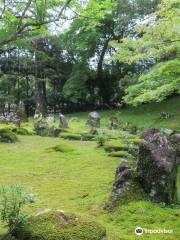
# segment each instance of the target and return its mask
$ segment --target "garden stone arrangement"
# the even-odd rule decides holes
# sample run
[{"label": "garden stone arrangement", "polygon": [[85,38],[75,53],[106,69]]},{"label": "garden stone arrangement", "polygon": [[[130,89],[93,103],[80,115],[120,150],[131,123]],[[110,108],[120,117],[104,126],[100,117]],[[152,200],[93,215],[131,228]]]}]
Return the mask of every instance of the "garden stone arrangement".
[{"label": "garden stone arrangement", "polygon": [[179,28],[180,0],[33,0],[0,0],[0,240],[153,240],[180,240],[180,65],[180,33]]},{"label": "garden stone arrangement", "polygon": [[[88,145],[92,140],[96,145],[95,151],[103,150],[107,158],[117,159],[120,163],[116,165],[116,169],[114,182],[111,186],[112,191],[108,193],[110,197],[103,206],[103,210],[107,213],[112,211],[116,211],[116,207],[128,204],[134,201],[143,201],[148,199],[155,203],[175,204],[177,201],[177,169],[179,153],[179,134],[169,130],[150,129],[138,134],[133,134],[128,131],[124,131],[126,124],[122,125],[116,117],[110,117],[108,121],[111,123],[111,129],[108,124],[104,126],[99,126],[100,120],[104,121],[103,117],[98,117],[98,124],[95,124],[94,119],[92,125],[85,128],[87,130],[75,129],[72,126],[80,123],[77,121],[68,121],[68,117],[61,114],[62,118],[44,117],[40,114],[36,114],[34,118],[34,129],[33,134],[43,137],[48,137],[60,139],[60,143],[46,149],[46,152],[60,154],[75,154],[75,157],[82,153],[82,149],[79,153],[72,142],[86,142]],[[49,210],[41,210],[36,216],[29,217],[27,222],[22,225],[17,225],[8,237],[8,239],[19,240],[35,239],[44,240],[52,240],[52,235],[55,240],[63,239],[67,240],[71,239],[76,240],[103,240],[107,239],[107,231],[102,225],[95,221],[91,221],[74,214],[65,213],[61,210]],[[14,143],[21,141],[21,136],[33,136],[25,127],[17,127],[8,125],[0,130],[0,142]],[[90,195],[86,193],[81,196],[82,200],[88,198]],[[87,114],[88,121],[91,114]],[[96,116],[101,116],[96,111]],[[62,139],[67,142],[62,143]],[[61,121],[64,121],[64,126]]]}]

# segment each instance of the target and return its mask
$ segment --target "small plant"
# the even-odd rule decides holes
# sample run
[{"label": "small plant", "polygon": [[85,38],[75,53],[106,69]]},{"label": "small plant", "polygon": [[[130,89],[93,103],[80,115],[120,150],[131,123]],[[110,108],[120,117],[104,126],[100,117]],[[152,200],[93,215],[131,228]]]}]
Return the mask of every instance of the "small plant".
[{"label": "small plant", "polygon": [[27,220],[28,216],[24,213],[22,211],[24,206],[34,203],[36,199],[36,195],[32,193],[28,193],[25,189],[19,186],[2,186],[0,190],[0,218],[3,223],[9,228],[9,232],[12,233],[19,226],[23,225]]},{"label": "small plant", "polygon": [[99,132],[96,138],[97,144],[98,142],[98,147],[104,146],[105,142],[109,139],[108,138],[105,134],[104,132]]}]

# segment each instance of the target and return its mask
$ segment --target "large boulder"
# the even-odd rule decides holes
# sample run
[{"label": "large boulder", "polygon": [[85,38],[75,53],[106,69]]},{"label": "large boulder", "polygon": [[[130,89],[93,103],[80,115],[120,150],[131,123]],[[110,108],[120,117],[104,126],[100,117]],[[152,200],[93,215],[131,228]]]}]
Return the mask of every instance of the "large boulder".
[{"label": "large boulder", "polygon": [[90,127],[92,127],[99,128],[100,126],[100,122],[101,118],[98,112],[94,111],[92,113],[91,111],[88,115],[87,125]]},{"label": "large boulder", "polygon": [[46,210],[41,212],[36,216],[31,218],[26,225],[20,227],[15,230],[13,235],[19,240],[101,240],[105,239],[106,231],[104,227],[95,222],[87,220],[83,220],[82,218],[77,216],[64,214],[64,211],[58,211]]},{"label": "large boulder", "polygon": [[148,195],[151,200],[158,202],[172,203],[176,201],[177,194],[176,183],[177,166],[176,165],[176,152],[167,134],[162,133],[157,129],[151,129],[142,135],[145,140],[140,146],[139,152],[139,156],[137,164],[137,173],[142,186],[144,190]]}]

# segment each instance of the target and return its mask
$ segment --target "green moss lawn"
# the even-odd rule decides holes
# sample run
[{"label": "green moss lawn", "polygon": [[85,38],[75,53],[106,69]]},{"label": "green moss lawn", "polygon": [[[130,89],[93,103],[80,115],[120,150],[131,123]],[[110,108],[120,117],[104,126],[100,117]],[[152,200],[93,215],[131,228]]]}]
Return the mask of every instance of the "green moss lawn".
[{"label": "green moss lawn", "polygon": [[[14,144],[0,143],[0,185],[7,184],[17,184],[26,187],[39,194],[39,201],[30,209],[26,209],[30,213],[34,213],[45,208],[56,209],[60,209],[66,212],[78,214],[97,221],[106,227],[109,240],[123,240],[146,239],[151,239],[176,240],[180,239],[180,209],[175,206],[171,208],[145,201],[135,201],[119,206],[110,213],[102,209],[109,200],[116,168],[121,161],[117,158],[111,157],[101,148],[97,148],[97,143],[94,141],[72,141],[59,138],[32,136],[19,136],[20,141]],[[179,107],[180,97],[171,99],[166,102],[152,105],[145,105],[140,108],[130,108],[122,110],[120,116],[124,122],[128,121],[140,126],[149,127],[149,126],[179,129],[180,117]],[[137,238],[133,230],[138,226],[151,229],[172,229],[174,234],[147,234]],[[87,117],[87,113],[79,113],[67,116],[69,118],[77,116],[80,122],[69,123],[72,130],[84,129],[85,121]],[[103,127],[107,126],[108,117],[112,115],[112,111],[101,112]],[[159,115],[163,111],[173,114],[173,119],[160,120]],[[66,146],[63,152],[55,152],[49,148],[59,145]],[[1,225],[0,230],[0,235],[6,232],[6,228]],[[180,190],[180,173],[178,176],[178,187]],[[26,125],[29,129],[32,124]]]}]

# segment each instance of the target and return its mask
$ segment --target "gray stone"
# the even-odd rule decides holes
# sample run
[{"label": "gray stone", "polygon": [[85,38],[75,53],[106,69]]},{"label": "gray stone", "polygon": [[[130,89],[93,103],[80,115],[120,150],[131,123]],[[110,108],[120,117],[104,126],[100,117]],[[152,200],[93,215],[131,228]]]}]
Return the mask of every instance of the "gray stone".
[{"label": "gray stone", "polygon": [[98,112],[94,111],[92,113],[91,111],[88,115],[87,125],[90,127],[95,127],[99,128],[100,126],[100,122],[101,118]]},{"label": "gray stone", "polygon": [[119,122],[117,117],[111,117],[110,119],[109,128],[111,130],[119,128],[118,127]]},{"label": "gray stone", "polygon": [[123,197],[124,193],[128,191],[129,189],[129,182],[132,177],[132,171],[130,166],[129,165],[128,161],[122,161],[118,168],[116,170],[115,182],[113,186],[112,195],[113,202],[114,201],[121,199]]},{"label": "gray stone", "polygon": [[174,134],[170,136],[170,140],[174,147],[176,151],[176,163],[179,164],[180,164],[180,133],[176,133],[178,134]]},{"label": "gray stone", "polygon": [[171,203],[175,202],[177,197],[176,178],[177,173],[176,158],[176,152],[167,135],[162,133],[157,129],[151,129],[142,135],[146,141],[140,145],[138,162],[137,163],[137,173],[141,184],[144,190],[152,201],[160,202]]},{"label": "gray stone", "polygon": [[68,128],[68,122],[66,118],[63,114],[60,114],[59,117],[60,122],[59,125],[60,128]]}]

